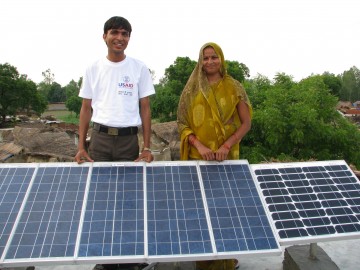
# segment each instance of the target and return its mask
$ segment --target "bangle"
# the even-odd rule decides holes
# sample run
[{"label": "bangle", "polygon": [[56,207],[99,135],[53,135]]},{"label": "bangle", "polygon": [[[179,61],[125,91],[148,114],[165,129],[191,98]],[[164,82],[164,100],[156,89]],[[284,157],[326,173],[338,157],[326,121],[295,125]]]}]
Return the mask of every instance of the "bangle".
[{"label": "bangle", "polygon": [[197,139],[195,135],[191,134],[191,136],[190,134],[188,140],[191,145],[195,145],[194,144]]},{"label": "bangle", "polygon": [[147,147],[144,147],[142,151],[147,151],[151,152],[151,149]]},{"label": "bangle", "polygon": [[229,151],[230,151],[230,147],[231,148],[226,142],[222,145]]}]

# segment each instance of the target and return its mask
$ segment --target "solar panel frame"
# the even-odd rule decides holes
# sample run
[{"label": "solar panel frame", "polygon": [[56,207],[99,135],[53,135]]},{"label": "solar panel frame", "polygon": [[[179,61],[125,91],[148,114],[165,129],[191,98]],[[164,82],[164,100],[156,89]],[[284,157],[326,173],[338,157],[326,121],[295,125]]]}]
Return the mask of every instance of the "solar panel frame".
[{"label": "solar panel frame", "polygon": [[[11,164],[1,164],[0,171],[0,209],[1,223],[0,246],[0,266],[4,259],[8,248],[8,244],[11,239],[11,236],[14,225],[17,224],[19,216],[18,214],[22,212],[26,198],[38,166],[37,164],[27,164],[13,163]],[[29,174],[27,173],[21,177],[15,172],[20,169],[24,174],[25,170],[29,170]],[[12,185],[14,180],[16,183],[15,187]],[[6,195],[10,195],[6,200]],[[12,195],[16,194],[16,198]],[[8,178],[10,174],[11,179]],[[25,190],[23,190],[23,184]],[[13,178],[19,176],[15,179]]]},{"label": "solar panel frame", "polygon": [[[108,255],[101,256],[93,254],[88,256],[81,254],[82,245],[83,246],[87,244],[81,243],[86,224],[86,216],[87,212],[94,210],[94,208],[88,208],[89,202],[94,202],[90,197],[92,184],[97,184],[94,182],[94,175],[102,175],[96,173],[96,170],[100,170],[106,168],[113,170],[118,170],[122,168],[141,168],[142,172],[141,178],[142,194],[144,196],[144,180],[145,162],[97,162],[92,165],[89,177],[89,185],[86,196],[86,201],[83,206],[82,220],[80,224],[81,228],[79,229],[78,242],[78,248],[75,257],[78,262],[89,263],[116,263],[145,262],[146,260],[145,249],[144,254],[132,255],[122,255],[118,254],[112,256]],[[114,248],[115,245],[119,245],[119,243],[113,241],[107,238],[109,240],[106,244],[108,248]],[[106,177],[98,181],[103,184],[101,186],[106,188],[106,182],[107,180]],[[142,205],[143,213],[145,212],[145,202],[143,197],[142,201]],[[145,218],[145,214],[144,213],[142,219],[144,226],[146,225]],[[109,222],[115,224],[116,220],[107,220],[108,225]],[[114,212],[116,211],[116,207],[117,203],[115,202],[113,205]],[[145,227],[143,230],[144,240],[145,238]],[[104,247],[98,242],[99,247]],[[125,203],[125,200],[121,200],[121,203]],[[105,230],[103,236],[106,237],[106,233]],[[110,183],[114,179],[109,179]],[[102,222],[102,220],[98,220],[98,222]],[[96,191],[93,195],[96,196]],[[125,178],[123,182],[126,182]],[[118,222],[122,222],[119,219]],[[114,180],[119,180],[117,178]],[[112,234],[114,232],[109,232]],[[87,232],[91,234],[91,232]]]},{"label": "solar panel frame", "polygon": [[[15,252],[17,246],[21,247],[23,251],[28,250],[23,246],[14,244],[15,242],[19,243],[24,239],[31,241],[35,235],[42,235],[42,230],[45,228],[52,230],[49,234],[50,238],[42,237],[38,238],[38,242],[34,243],[32,249],[37,245],[42,246],[41,250],[46,250],[51,253],[51,249],[43,249],[52,236],[52,243],[54,244],[63,242],[64,233],[69,235],[72,234],[72,239],[76,241],[78,226],[72,224],[66,227],[66,221],[60,219],[64,217],[70,217],[67,215],[69,210],[62,207],[74,207],[74,212],[81,212],[83,200],[83,197],[80,201],[73,197],[76,184],[72,183],[71,173],[68,174],[68,181],[65,185],[57,184],[55,180],[59,180],[59,178],[54,178],[59,175],[46,172],[59,168],[63,170],[73,170],[77,171],[85,169],[87,178],[90,163],[80,166],[75,163],[38,163],[36,167],[32,180],[23,203],[22,211],[18,213],[17,221],[12,230],[11,235],[6,247],[6,253],[0,265],[23,266],[35,265],[62,264],[74,264],[74,252],[64,256],[36,256],[32,258],[26,257],[16,257]],[[55,193],[57,197],[51,198],[54,192],[48,191],[47,200],[43,201],[46,197],[44,187],[36,182],[43,180],[51,185],[51,183],[58,187]],[[49,222],[45,224],[41,222],[38,223],[39,228],[29,225],[38,221],[32,218],[39,217],[39,213],[43,213],[43,217],[49,219]],[[31,207],[36,206],[37,211],[27,211],[27,207]],[[17,164],[14,166],[29,166],[29,164]],[[31,222],[23,222],[24,217]],[[75,248],[77,242],[70,244]],[[39,209],[46,207],[43,212]],[[53,208],[51,212],[48,207]],[[68,185],[69,190],[65,190]],[[34,232],[38,229],[38,234]],[[26,232],[30,229],[33,231]],[[42,171],[44,175],[40,175]],[[8,257],[14,255],[12,258]],[[73,219],[69,222],[72,223]]]},{"label": "solar panel frame", "polygon": [[[281,249],[277,242],[277,247],[269,251],[249,250],[251,251],[217,252],[216,247],[207,206],[207,200],[204,189],[202,175],[201,177],[200,166],[211,164],[217,166],[217,162],[184,161],[174,162],[156,161],[151,163],[139,162],[107,162],[85,163],[80,165],[76,163],[67,163],[13,164],[9,167],[16,168],[22,167],[27,168],[34,168],[34,172],[30,183],[22,202],[22,208],[16,218],[16,222],[12,229],[4,251],[3,258],[0,262],[0,266],[13,267],[35,265],[58,265],[75,264],[102,263],[155,262],[163,262],[215,259],[236,258],[245,256],[270,255],[281,255]],[[96,171],[102,168],[129,168],[141,168],[143,173],[138,173],[138,179],[141,183],[142,191],[137,186],[136,191],[142,193],[142,212],[141,222],[143,222],[143,242],[143,254],[131,255],[122,254],[115,256],[100,256],[88,255],[84,256],[81,252],[82,236],[86,230],[87,212],[91,199]],[[197,182],[199,188],[197,195],[201,193],[201,198],[195,198],[202,202],[201,210],[205,216],[204,221],[208,226],[209,237],[205,239],[210,241],[211,250],[209,249],[202,253],[182,253],[166,255],[157,254],[149,253],[149,213],[148,208],[149,204],[148,197],[151,193],[147,188],[148,182],[152,176],[147,174],[147,170],[158,169],[166,169],[170,168],[175,171],[173,177],[178,177],[177,184],[183,185],[182,177],[180,171],[184,167],[191,167],[193,170],[193,183]],[[77,203],[78,208],[76,228],[71,230],[72,236],[75,242],[72,241],[73,251],[64,255],[26,258],[13,256],[13,245],[18,239],[18,230],[21,228],[22,220],[27,212],[28,204],[32,203],[35,187],[41,187],[38,182],[39,174],[45,170],[69,170],[74,169],[87,170],[81,175],[82,179],[82,184],[81,191],[82,201]],[[249,165],[246,161],[225,161],[221,164],[231,164],[235,165],[239,163]],[[58,179],[60,176],[55,172],[50,178],[54,178]],[[184,206],[186,209],[193,202],[190,200]],[[9,166],[0,164],[0,170]],[[178,194],[185,187],[186,185],[177,190]],[[42,207],[40,202],[36,207]],[[164,176],[167,183],[166,178],[171,175]],[[194,187],[189,186],[189,190]]]},{"label": "solar panel frame", "polygon": [[[332,160],[328,161],[319,161],[284,163],[252,164],[251,167],[254,178],[261,190],[260,195],[265,199],[264,207],[268,210],[269,218],[273,224],[281,245],[302,244],[312,242],[319,242],[360,238],[360,221],[359,217],[360,207],[360,182],[346,162],[343,160]],[[280,191],[272,191],[268,188],[269,184],[265,185],[264,182],[269,181],[281,182],[292,181],[298,181],[299,178],[306,182],[303,186],[294,188],[289,185]],[[283,173],[298,174],[304,174],[300,177],[288,176],[283,177]],[[338,187],[343,188],[346,192],[342,192]],[[351,188],[347,193],[346,191],[347,186]],[[341,184],[344,180],[346,184]],[[282,195],[279,193],[287,193]]]},{"label": "solar panel frame", "polygon": [[[217,247],[217,254],[224,254],[226,258],[233,258],[228,254],[239,254],[248,256],[267,255],[273,255],[281,253],[277,237],[272,224],[269,220],[264,206],[263,198],[259,196],[260,191],[253,178],[251,169],[247,160],[228,160],[220,163],[216,162],[199,161],[199,170],[214,165],[223,167],[223,172],[215,173],[221,179],[222,185],[226,191],[223,195],[230,210],[230,217],[229,217],[217,210],[223,206],[224,202],[218,195],[212,196],[214,189],[213,185],[214,181],[210,180],[212,172],[210,174],[209,179],[204,178],[204,171],[199,173],[202,177],[204,188],[207,193],[206,197],[207,211],[210,215],[211,221],[223,222],[228,223],[231,219],[231,224],[227,225],[229,229],[225,229],[218,227],[214,229],[212,224],[212,231],[217,230],[217,234],[230,233],[231,237],[226,240],[220,239],[214,235]],[[240,251],[233,252],[225,249],[229,249],[231,245],[239,245]],[[209,203],[214,204],[209,210]],[[220,243],[228,243],[225,245]]]}]

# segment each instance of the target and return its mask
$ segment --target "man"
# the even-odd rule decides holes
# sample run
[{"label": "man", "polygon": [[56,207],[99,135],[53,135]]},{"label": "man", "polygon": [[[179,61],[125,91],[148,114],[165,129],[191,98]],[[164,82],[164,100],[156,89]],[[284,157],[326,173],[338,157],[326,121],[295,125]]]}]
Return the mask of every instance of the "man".
[{"label": "man", "polygon": [[[104,25],[104,31],[103,38],[108,48],[107,57],[97,61],[87,68],[79,95],[83,100],[80,114],[79,135],[78,152],[75,157],[76,162],[81,163],[88,161],[136,161],[143,160],[150,163],[153,159],[150,148],[151,124],[151,117],[149,96],[155,93],[150,73],[145,64],[140,61],[125,55],[125,50],[129,42],[132,29],[130,23],[123,17],[111,17]],[[86,148],[86,137],[91,119],[94,124],[88,154]],[[142,125],[143,133],[143,146],[140,156],[137,132],[139,125]]]},{"label": "man", "polygon": [[[149,96],[155,93],[154,88],[149,70],[143,62],[125,55],[125,50],[129,42],[132,29],[130,24],[124,17],[113,17],[104,23],[103,37],[108,49],[107,58],[100,59],[87,68],[79,95],[83,100],[80,115],[78,151],[75,157],[76,163],[82,163],[86,161],[142,161],[151,162],[153,158],[150,148],[151,124],[151,117]],[[106,269],[142,269],[142,265],[134,264],[109,264],[105,265],[97,265],[93,268],[99,270]],[[90,121],[94,122],[88,153],[86,147],[86,139]],[[140,154],[137,132],[141,124],[143,132],[143,147]]]}]

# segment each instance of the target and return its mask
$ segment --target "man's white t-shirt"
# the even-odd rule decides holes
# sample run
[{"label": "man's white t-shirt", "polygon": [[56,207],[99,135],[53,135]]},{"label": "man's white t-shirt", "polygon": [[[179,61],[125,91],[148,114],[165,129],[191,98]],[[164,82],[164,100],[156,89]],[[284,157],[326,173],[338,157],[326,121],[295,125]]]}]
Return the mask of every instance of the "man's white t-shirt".
[{"label": "man's white t-shirt", "polygon": [[111,62],[106,58],[100,59],[87,68],[79,94],[80,97],[92,100],[92,106],[93,112],[92,117],[92,121],[104,125],[114,127],[118,127],[141,126],[141,120],[139,110],[139,99],[154,94],[155,92],[150,72],[144,63],[136,59],[127,56],[122,62]]}]

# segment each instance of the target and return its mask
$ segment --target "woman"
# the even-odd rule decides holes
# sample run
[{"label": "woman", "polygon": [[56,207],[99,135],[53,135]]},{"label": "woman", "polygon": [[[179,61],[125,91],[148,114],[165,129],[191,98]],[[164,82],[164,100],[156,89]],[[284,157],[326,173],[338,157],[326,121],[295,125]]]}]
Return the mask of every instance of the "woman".
[{"label": "woman", "polygon": [[220,47],[214,43],[206,43],[200,50],[198,63],[192,73],[181,95],[177,114],[178,120],[177,120],[179,132],[181,137],[180,156],[181,160],[197,159],[222,161],[228,159],[239,159],[239,143],[241,140],[251,128],[251,121],[252,109],[246,93],[241,83],[230,76],[227,72],[223,53]]}]

